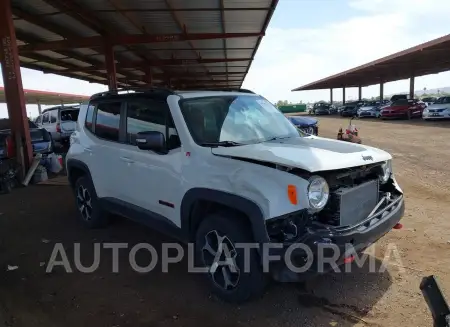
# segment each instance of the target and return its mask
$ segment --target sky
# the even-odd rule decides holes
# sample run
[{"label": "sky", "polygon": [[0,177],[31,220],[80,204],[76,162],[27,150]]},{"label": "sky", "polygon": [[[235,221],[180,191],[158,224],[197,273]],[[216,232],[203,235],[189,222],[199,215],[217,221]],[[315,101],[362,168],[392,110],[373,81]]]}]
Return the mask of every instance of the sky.
[{"label": "sky", "polygon": [[[450,33],[450,0],[280,0],[243,86],[262,95],[271,101],[286,100],[296,103],[329,100],[329,90],[291,92],[292,89],[314,81]],[[90,95],[105,90],[105,86],[26,69],[22,69],[23,88]],[[450,71],[417,78],[415,82],[416,90],[437,88],[450,86]],[[409,80],[403,80],[384,84],[384,94],[390,94],[409,91]],[[363,87],[363,97],[379,96],[379,86]],[[346,92],[347,99],[356,99],[358,90],[350,87]],[[37,106],[28,105],[27,110],[32,117],[37,115]],[[7,110],[5,104],[0,104],[0,117],[7,117]],[[342,100],[342,90],[336,89],[333,94],[335,100]],[[4,85],[1,78],[0,85]]]}]

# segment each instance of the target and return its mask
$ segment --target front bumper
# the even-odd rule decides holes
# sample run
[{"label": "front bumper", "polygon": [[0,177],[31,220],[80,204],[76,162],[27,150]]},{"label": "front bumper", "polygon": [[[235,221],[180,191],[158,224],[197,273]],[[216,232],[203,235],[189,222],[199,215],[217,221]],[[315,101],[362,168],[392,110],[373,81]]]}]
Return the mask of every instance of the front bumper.
[{"label": "front bumper", "polygon": [[422,117],[424,119],[450,119],[450,113],[442,112],[423,112]]},{"label": "front bumper", "polygon": [[361,112],[357,115],[361,118],[362,118],[369,117],[367,118],[373,117],[377,117],[377,113],[375,112],[368,111],[366,112]]},{"label": "front bumper", "polygon": [[[270,263],[270,271],[274,279],[280,282],[299,282],[304,281],[320,273],[325,273],[331,270],[335,267],[343,264],[346,257],[350,255],[348,251],[350,249],[355,253],[359,253],[378,240],[391,230],[400,220],[404,216],[405,207],[403,195],[399,195],[396,199],[381,210],[377,211],[361,222],[353,226],[347,227],[320,227],[312,225],[306,228],[306,233],[303,233],[297,240],[280,248],[271,249],[270,255],[276,256],[280,256],[282,260],[274,261]],[[286,260],[290,260],[294,267],[302,267],[306,265],[310,268],[301,273],[290,270]],[[311,250],[312,256],[307,263],[307,254],[303,248],[296,248],[300,243]],[[334,264],[324,265],[325,259],[335,259]],[[289,250],[290,253],[289,258],[285,258]],[[294,251],[288,249],[292,246],[294,246]]]},{"label": "front bumper", "polygon": [[408,113],[399,111],[400,112],[385,112],[381,113],[381,118],[402,118],[407,116],[407,114]]}]

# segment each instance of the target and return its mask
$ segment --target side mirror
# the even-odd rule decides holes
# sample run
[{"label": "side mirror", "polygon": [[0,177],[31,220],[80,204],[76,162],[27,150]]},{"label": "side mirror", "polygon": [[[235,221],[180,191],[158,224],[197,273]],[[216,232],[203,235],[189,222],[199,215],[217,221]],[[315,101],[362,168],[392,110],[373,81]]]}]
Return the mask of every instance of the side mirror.
[{"label": "side mirror", "polygon": [[167,153],[165,138],[163,133],[156,131],[146,131],[137,133],[136,140],[136,144],[140,150],[151,150],[158,153]]}]

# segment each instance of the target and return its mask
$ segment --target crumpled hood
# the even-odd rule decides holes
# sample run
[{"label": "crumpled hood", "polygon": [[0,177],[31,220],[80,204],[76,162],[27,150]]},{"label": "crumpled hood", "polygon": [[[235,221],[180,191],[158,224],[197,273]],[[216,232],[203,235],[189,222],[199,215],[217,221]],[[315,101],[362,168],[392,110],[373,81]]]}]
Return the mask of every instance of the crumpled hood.
[{"label": "crumpled hood", "polygon": [[268,142],[231,147],[224,147],[212,148],[212,153],[216,155],[231,157],[244,158],[304,169],[310,172],[332,170],[352,167],[381,162],[392,158],[390,154],[382,150],[368,146],[335,140],[311,136],[309,137],[298,137]]}]

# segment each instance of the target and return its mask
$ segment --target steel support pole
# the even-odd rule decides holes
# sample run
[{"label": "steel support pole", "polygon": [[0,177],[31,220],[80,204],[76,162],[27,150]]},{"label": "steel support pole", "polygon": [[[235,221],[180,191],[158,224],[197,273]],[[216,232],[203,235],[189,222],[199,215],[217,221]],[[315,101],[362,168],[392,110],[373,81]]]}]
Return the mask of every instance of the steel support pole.
[{"label": "steel support pole", "polygon": [[11,128],[16,145],[17,160],[22,165],[22,175],[28,169],[33,158],[33,152],[31,142],[24,94],[21,76],[16,36],[13,21],[10,0],[0,0],[0,56],[6,100],[9,118],[11,123]]},{"label": "steel support pole", "polygon": [[152,71],[150,67],[149,67],[146,72],[145,75],[145,82],[150,86],[152,85],[153,81]]},{"label": "steel support pole", "polygon": [[382,81],[380,84],[380,100],[381,102],[384,98],[384,84]]},{"label": "steel support pole", "polygon": [[343,105],[345,105],[345,97],[346,99],[345,91],[345,87],[343,87]]},{"label": "steel support pole", "polygon": [[39,100],[37,102],[39,116],[40,115],[42,114],[42,110],[41,105]]},{"label": "steel support pole", "polygon": [[330,88],[330,103],[332,106],[333,102],[333,88]]},{"label": "steel support pole", "polygon": [[117,90],[117,83],[116,66],[114,52],[113,46],[110,44],[106,44],[105,47],[105,61],[107,73],[108,83],[108,87],[110,91],[114,91]]},{"label": "steel support pole", "polygon": [[410,83],[409,98],[412,99],[414,98],[415,91],[414,93],[415,85],[415,77],[413,76],[412,75],[410,79]]},{"label": "steel support pole", "polygon": [[360,85],[358,88],[358,100],[361,101],[362,99],[362,88]]}]

